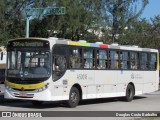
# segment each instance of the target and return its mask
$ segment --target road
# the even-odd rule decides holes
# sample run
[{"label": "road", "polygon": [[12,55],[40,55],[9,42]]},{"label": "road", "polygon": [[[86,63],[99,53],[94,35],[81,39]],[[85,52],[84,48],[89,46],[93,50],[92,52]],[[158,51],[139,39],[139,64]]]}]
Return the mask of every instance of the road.
[{"label": "road", "polygon": [[4,84],[0,84],[0,93],[3,93],[4,91]]},{"label": "road", "polygon": [[39,106],[34,106],[28,101],[16,101],[18,100],[7,101],[3,100],[3,94],[0,95],[0,111],[40,111],[160,111],[160,90],[155,92],[141,95],[142,96],[135,96],[133,101],[131,102],[126,102],[118,98],[111,98],[88,100],[84,100],[80,102],[79,106],[78,106],[75,108],[67,108],[64,104],[57,102],[45,102],[43,105]]}]

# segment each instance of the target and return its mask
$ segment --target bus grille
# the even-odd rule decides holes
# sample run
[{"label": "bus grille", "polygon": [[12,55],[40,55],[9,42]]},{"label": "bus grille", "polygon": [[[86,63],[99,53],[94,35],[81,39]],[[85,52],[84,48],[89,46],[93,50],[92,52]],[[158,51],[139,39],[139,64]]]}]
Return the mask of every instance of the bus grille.
[{"label": "bus grille", "polygon": [[21,93],[14,93],[15,98],[16,97],[23,98],[33,98],[34,96],[34,94],[25,93],[27,94],[23,95],[19,94]]},{"label": "bus grille", "polygon": [[[23,91],[33,91],[37,89],[35,89],[24,89]],[[11,88],[17,91],[22,91],[21,89]]]}]

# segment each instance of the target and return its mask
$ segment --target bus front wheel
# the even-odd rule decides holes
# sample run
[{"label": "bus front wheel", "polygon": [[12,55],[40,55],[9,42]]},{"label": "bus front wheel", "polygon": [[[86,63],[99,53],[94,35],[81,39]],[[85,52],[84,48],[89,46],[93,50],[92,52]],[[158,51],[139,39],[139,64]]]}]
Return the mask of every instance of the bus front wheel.
[{"label": "bus front wheel", "polygon": [[127,88],[126,89],[126,93],[125,100],[128,102],[132,101],[135,94],[135,90],[133,86],[134,85],[128,84]]},{"label": "bus front wheel", "polygon": [[72,108],[76,107],[79,103],[80,99],[80,95],[79,91],[76,87],[72,87],[69,95],[69,100],[67,102],[67,106],[71,108]]}]

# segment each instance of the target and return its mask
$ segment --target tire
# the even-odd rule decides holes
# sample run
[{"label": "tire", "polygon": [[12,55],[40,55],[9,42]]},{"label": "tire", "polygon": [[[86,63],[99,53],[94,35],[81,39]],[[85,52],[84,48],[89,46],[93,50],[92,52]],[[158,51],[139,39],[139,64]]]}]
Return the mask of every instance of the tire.
[{"label": "tire", "polygon": [[135,90],[133,86],[134,85],[128,84],[126,91],[125,101],[129,102],[132,101],[135,94]]},{"label": "tire", "polygon": [[77,106],[79,104],[80,98],[79,90],[75,87],[72,87],[69,95],[69,100],[67,101],[67,105],[68,107],[73,108]]},{"label": "tire", "polygon": [[36,106],[39,106],[43,104],[43,101],[32,101],[32,104]]}]

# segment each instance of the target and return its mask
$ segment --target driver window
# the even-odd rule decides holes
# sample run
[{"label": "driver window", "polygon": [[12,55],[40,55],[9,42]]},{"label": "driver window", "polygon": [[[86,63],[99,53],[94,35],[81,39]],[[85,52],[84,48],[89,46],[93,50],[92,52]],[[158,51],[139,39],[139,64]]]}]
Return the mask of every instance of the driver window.
[{"label": "driver window", "polygon": [[66,58],[63,56],[55,56],[55,63],[54,70],[57,71],[55,70],[60,71],[64,71],[66,68]]},{"label": "driver window", "polygon": [[64,73],[67,67],[66,54],[66,47],[57,45],[55,47],[54,45],[53,54],[53,60],[52,58],[53,62],[53,66],[52,64],[53,68],[53,80],[58,80]]}]

